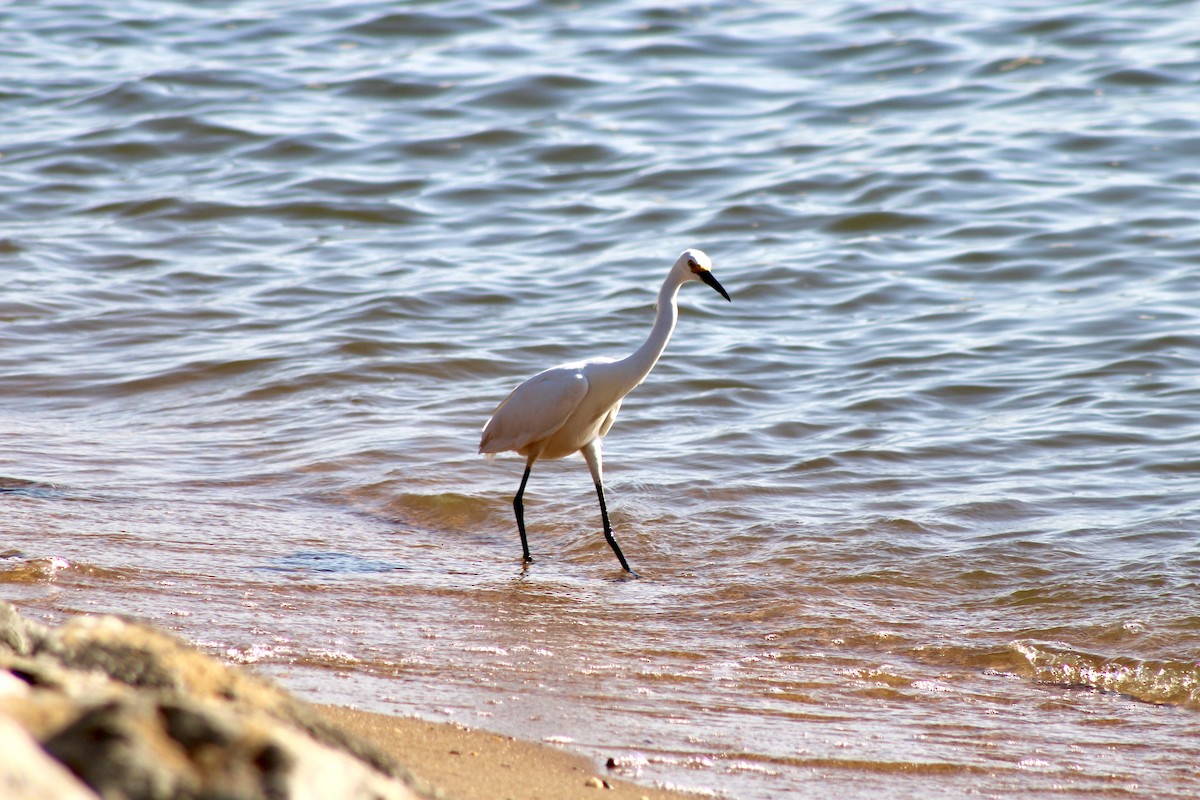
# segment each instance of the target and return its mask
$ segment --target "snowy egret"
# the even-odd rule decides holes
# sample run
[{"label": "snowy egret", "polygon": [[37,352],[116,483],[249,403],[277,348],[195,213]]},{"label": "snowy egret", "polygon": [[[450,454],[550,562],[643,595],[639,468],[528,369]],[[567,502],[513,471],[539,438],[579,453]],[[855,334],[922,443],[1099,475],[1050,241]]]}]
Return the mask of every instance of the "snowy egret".
[{"label": "snowy egret", "polygon": [[487,455],[511,450],[526,457],[526,465],[513,505],[522,545],[524,562],[531,562],[523,514],[523,497],[533,464],[540,458],[560,458],[580,451],[590,469],[598,497],[605,537],[625,571],[633,574],[612,532],[605,501],[602,476],[601,440],[612,426],[624,397],[647,377],[667,345],[678,319],[677,294],[683,283],[694,280],[703,281],[730,301],[730,296],[713,275],[711,258],[698,249],[687,249],[678,258],[666,276],[658,295],[656,316],[648,339],[634,352],[624,359],[598,358],[562,364],[535,375],[514,389],[495,411],[483,429],[479,452]]}]

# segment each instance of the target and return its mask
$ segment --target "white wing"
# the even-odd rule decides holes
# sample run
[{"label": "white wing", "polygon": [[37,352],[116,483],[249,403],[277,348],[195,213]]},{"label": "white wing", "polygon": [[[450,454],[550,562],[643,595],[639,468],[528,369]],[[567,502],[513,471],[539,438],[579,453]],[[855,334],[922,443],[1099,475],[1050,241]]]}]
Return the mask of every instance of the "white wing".
[{"label": "white wing", "polygon": [[500,404],[484,427],[479,449],[479,453],[495,453],[507,451],[519,451],[530,444],[551,436],[563,426],[588,393],[588,382],[583,372],[586,361],[545,370],[522,383]]}]

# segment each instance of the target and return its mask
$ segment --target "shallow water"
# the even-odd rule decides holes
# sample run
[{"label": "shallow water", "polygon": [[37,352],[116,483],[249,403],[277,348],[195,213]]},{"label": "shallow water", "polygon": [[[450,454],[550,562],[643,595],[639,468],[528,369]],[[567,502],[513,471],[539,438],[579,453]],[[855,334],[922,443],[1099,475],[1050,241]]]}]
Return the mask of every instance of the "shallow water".
[{"label": "shallow water", "polygon": [[[84,3],[4,7],[0,220],[0,507],[3,594],[40,618],[109,610],[149,619],[317,700],[460,721],[618,759],[622,774],[739,797],[1194,796],[1200,789],[1200,613],[1197,282],[1200,41],[1188,2],[1013,3],[1000,8],[744,3],[326,3]],[[654,291],[684,246],[709,251],[733,304],[697,284],[683,287],[680,328],[655,372],[627,401],[605,445],[608,499],[619,541],[642,580],[625,580],[603,539],[587,468],[577,459],[538,464],[525,501],[535,563],[524,572],[510,504],[523,464],[477,457],[479,427],[516,382],[560,360],[629,353],[649,331]]]}]

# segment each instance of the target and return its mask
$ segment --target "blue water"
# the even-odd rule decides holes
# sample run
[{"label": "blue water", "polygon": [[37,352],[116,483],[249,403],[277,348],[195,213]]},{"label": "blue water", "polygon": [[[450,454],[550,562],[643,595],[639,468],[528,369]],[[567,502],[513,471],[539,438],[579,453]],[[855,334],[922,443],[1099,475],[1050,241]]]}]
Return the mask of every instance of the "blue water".
[{"label": "blue water", "polygon": [[[0,186],[0,552],[5,596],[38,617],[108,611],[144,617],[314,699],[471,724],[619,759],[628,776],[736,797],[1194,796],[1200,787],[1197,708],[1200,338],[1196,331],[1200,49],[1194,2],[1123,2],[907,5],[744,3],[332,3],[108,4],[83,1],[0,8]],[[516,383],[563,360],[631,353],[649,331],[655,292],[673,259],[689,245],[708,251],[732,304],[700,285],[683,287],[679,329],[656,370],[627,400],[605,444],[606,488],[616,534],[640,580],[625,580],[601,534],[591,481],[581,460],[538,463],[525,498],[534,564],[524,571],[510,503],[524,462],[476,456],[480,426]]]}]

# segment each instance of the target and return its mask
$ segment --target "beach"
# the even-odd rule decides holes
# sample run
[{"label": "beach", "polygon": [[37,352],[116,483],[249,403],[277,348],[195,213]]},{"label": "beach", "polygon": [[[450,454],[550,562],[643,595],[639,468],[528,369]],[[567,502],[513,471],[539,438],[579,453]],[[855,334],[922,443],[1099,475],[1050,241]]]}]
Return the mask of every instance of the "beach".
[{"label": "beach", "polygon": [[555,747],[455,724],[376,714],[338,706],[321,706],[319,711],[347,731],[373,743],[400,760],[423,782],[443,790],[448,798],[459,800],[547,800],[554,798],[615,798],[619,800],[692,800],[712,794],[678,791],[643,785],[616,776],[591,760]]},{"label": "beach", "polygon": [[[603,3],[224,0],[218,3],[50,1],[2,4],[0,162],[0,596],[48,631],[107,616],[137,620],[310,703],[401,719],[364,728],[374,737],[429,719],[581,756],[566,780],[622,779],[749,800],[952,800],[975,795],[1057,800],[1111,796],[1190,800],[1200,795],[1200,480],[1200,168],[1200,53],[1190,0],[1013,0],[1004,4],[611,0]],[[655,368],[624,397],[603,442],[603,501],[585,459],[539,457],[524,484],[522,455],[480,453],[484,426],[517,385],[558,365],[658,351]],[[212,721],[172,735],[226,737],[219,696],[212,716],[147,700],[78,722],[161,731],[160,717]],[[674,333],[654,332],[660,288],[681,253],[696,247],[730,299],[693,280],[679,287]],[[305,743],[252,709],[266,754]],[[442,743],[447,771],[485,760],[483,744]],[[246,777],[263,772],[231,738],[226,752]],[[500,753],[480,775],[526,774]],[[302,733],[331,723],[297,710]]]},{"label": "beach", "polygon": [[114,616],[76,617],[53,629],[22,618],[13,606],[0,604],[0,788],[8,800],[36,800],[99,797],[135,800],[158,797],[306,799],[365,798],[475,800],[557,798],[595,796],[632,799],[697,797],[619,780],[585,758],[549,746],[452,724],[377,714],[336,706],[312,706],[241,667],[224,664],[160,630]]}]

